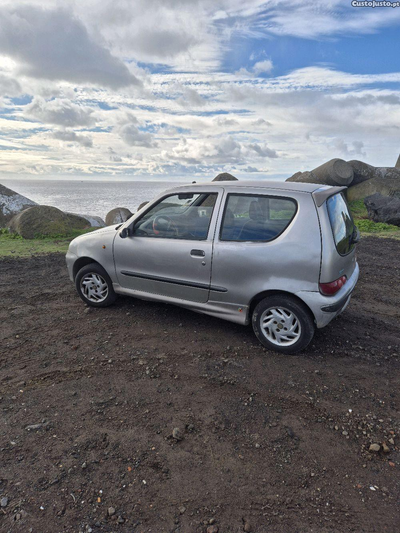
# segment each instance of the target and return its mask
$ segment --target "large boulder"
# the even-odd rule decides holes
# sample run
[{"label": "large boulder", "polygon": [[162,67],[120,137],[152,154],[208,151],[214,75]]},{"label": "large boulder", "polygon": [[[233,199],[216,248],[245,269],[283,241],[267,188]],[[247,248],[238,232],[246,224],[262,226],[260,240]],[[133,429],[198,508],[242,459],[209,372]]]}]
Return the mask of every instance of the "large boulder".
[{"label": "large boulder", "polygon": [[348,188],[346,192],[347,200],[350,201],[361,200],[376,193],[379,193],[384,196],[396,196],[400,197],[400,177],[388,177],[388,172],[384,177],[378,176],[355,185]]},{"label": "large boulder", "polygon": [[323,164],[311,171],[302,172],[298,172],[285,181],[303,182],[314,183],[335,186],[347,186],[353,181],[353,168],[345,161],[341,159],[335,158]]},{"label": "large boulder", "polygon": [[67,213],[68,214],[80,217],[86,219],[89,223],[91,227],[101,228],[106,226],[105,222],[101,217],[97,216],[89,215],[85,214]]},{"label": "large boulder", "polygon": [[223,181],[238,181],[238,178],[237,178],[230,174],[225,172],[226,173],[221,173],[216,176],[212,181],[214,182]]},{"label": "large boulder", "polygon": [[365,198],[364,203],[367,209],[369,218],[374,221],[400,226],[400,198],[396,197],[384,196],[380,193],[376,193]]},{"label": "large boulder", "polygon": [[353,180],[351,184],[353,186],[373,178],[378,177],[377,168],[358,160],[352,160],[347,163],[352,167],[354,175]]},{"label": "large boulder", "polygon": [[144,202],[142,202],[139,206],[137,211],[139,211],[150,202],[146,201]]},{"label": "large boulder", "polygon": [[111,211],[107,213],[105,221],[106,226],[108,226],[122,223],[124,222],[132,216],[132,214],[130,210],[126,208],[120,207],[118,207],[111,210]]},{"label": "large boulder", "polygon": [[32,239],[38,236],[69,236],[73,231],[86,229],[91,226],[86,219],[75,215],[65,213],[54,207],[37,205],[29,208],[16,215],[9,221],[8,226],[10,232],[18,234],[27,239]]},{"label": "large boulder", "polygon": [[0,228],[6,227],[7,223],[17,214],[26,209],[33,206],[38,205],[33,201],[0,184]]}]

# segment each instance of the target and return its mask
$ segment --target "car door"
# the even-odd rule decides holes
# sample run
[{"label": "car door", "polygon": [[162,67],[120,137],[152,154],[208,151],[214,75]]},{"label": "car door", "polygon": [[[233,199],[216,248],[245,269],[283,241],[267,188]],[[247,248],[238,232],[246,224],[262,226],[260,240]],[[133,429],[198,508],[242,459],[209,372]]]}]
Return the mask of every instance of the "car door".
[{"label": "car door", "polygon": [[114,256],[117,278],[121,287],[136,291],[197,302],[206,302],[209,296],[213,242],[213,232],[220,200],[218,191],[210,192],[185,191],[165,196],[150,208],[138,219],[133,222],[130,236],[123,238],[116,236],[114,243]]}]

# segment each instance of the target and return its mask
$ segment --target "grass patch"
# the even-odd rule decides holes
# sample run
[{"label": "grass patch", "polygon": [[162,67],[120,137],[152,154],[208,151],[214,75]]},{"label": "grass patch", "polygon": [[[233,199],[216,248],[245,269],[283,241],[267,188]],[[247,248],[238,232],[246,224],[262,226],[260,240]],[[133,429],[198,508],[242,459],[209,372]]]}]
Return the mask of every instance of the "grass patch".
[{"label": "grass patch", "polygon": [[35,236],[35,239],[25,239],[17,234],[11,234],[5,229],[0,229],[0,257],[29,257],[37,254],[62,253],[66,253],[71,240],[78,236],[99,228],[90,228],[89,230],[75,231],[71,232],[68,236],[61,236],[57,235],[47,236],[39,235]]},{"label": "grass patch", "polygon": [[348,203],[356,224],[362,235],[366,236],[371,235],[378,237],[387,237],[400,239],[400,227],[384,223],[376,222],[369,219],[366,207],[365,206],[363,200],[359,200]]}]

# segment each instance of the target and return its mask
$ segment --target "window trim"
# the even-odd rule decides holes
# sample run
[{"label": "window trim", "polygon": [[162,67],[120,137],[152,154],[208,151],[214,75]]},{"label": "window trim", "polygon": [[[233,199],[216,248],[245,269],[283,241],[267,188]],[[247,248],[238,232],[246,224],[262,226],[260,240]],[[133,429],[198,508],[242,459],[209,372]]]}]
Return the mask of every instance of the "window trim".
[{"label": "window trim", "polygon": [[331,199],[338,195],[340,195],[344,201],[351,219],[353,223],[354,228],[357,228],[351,211],[346,198],[342,191],[338,191],[330,196],[326,200],[326,208],[328,217],[329,225],[330,225],[333,239],[337,253],[342,257],[346,257],[347,256],[354,251],[355,247],[354,243],[350,244],[350,248],[348,252],[344,254],[341,253],[338,248],[338,244],[336,241],[333,225],[331,219],[328,203]]},{"label": "window trim", "polygon": [[[273,195],[258,193],[246,193],[237,192],[233,193],[228,193],[226,197],[225,202],[224,208],[220,224],[218,238],[220,242],[226,242],[249,243],[267,243],[271,242],[275,240],[287,230],[293,221],[299,209],[298,202],[295,198],[287,196]],[[273,238],[265,240],[253,240],[231,239],[223,239],[222,236],[223,226],[226,212],[230,196],[241,196],[262,197],[267,198],[287,200],[293,202],[296,208],[290,220],[283,230]]]},{"label": "window trim", "polygon": [[219,195],[218,191],[207,192],[207,191],[183,191],[179,192],[175,192],[162,196],[157,202],[150,205],[149,208],[144,211],[141,216],[134,220],[127,226],[134,230],[135,226],[143,219],[145,215],[167,198],[174,196],[179,196],[179,194],[207,195],[216,194],[216,200],[210,217],[206,236],[205,238],[197,239],[193,238],[189,239],[185,239],[177,237],[157,237],[149,235],[136,235],[133,233],[132,237],[138,237],[156,239],[166,239],[176,241],[189,241],[203,242],[208,240],[210,231],[211,225],[212,220],[215,213],[215,208],[217,204]]}]

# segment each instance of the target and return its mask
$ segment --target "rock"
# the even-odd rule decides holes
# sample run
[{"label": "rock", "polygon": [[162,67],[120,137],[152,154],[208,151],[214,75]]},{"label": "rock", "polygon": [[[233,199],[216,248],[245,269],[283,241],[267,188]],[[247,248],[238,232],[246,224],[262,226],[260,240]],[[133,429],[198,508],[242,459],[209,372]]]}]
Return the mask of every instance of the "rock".
[{"label": "rock", "polygon": [[385,442],[383,443],[382,444],[382,449],[384,453],[390,453],[390,449]]},{"label": "rock", "polygon": [[390,444],[394,445],[395,443],[394,439],[393,438],[389,438],[388,441]]},{"label": "rock", "polygon": [[143,202],[139,205],[138,210],[139,211],[150,202],[147,201],[145,202]]},{"label": "rock", "polygon": [[67,211],[67,214],[75,216],[78,216],[88,221],[91,227],[95,227],[99,228],[104,227],[106,226],[105,221],[101,218],[102,217],[83,214],[69,213]]},{"label": "rock", "polygon": [[35,431],[40,429],[45,425],[41,423],[37,423],[39,424],[34,424],[26,426],[25,429],[28,431]]},{"label": "rock", "polygon": [[122,516],[118,516],[117,522],[120,524],[123,524],[125,521],[123,517]]},{"label": "rock", "polygon": [[249,533],[251,532],[251,525],[249,521],[248,520],[244,520],[244,524],[243,529],[244,532]]},{"label": "rock", "polygon": [[309,171],[304,171],[306,172],[297,172],[285,181],[292,182],[315,183],[317,183],[317,178],[313,173]]},{"label": "rock", "polygon": [[353,186],[378,176],[378,173],[376,167],[372,166],[361,161],[356,160],[352,160],[347,162],[352,168],[354,176],[351,185]]},{"label": "rock", "polygon": [[81,467],[82,469],[86,469],[87,467],[87,463],[85,462],[83,463],[82,463]]},{"label": "rock", "polygon": [[112,516],[114,515],[116,511],[114,507],[109,507],[107,510],[107,512],[108,516]]},{"label": "rock", "polygon": [[8,504],[9,500],[7,497],[3,497],[2,499],[1,497],[0,504],[1,508],[5,508]]},{"label": "rock", "polygon": [[186,507],[184,506],[180,506],[179,508],[179,512],[181,515],[185,513],[186,509]]},{"label": "rock", "polygon": [[207,528],[207,533],[218,533],[219,529],[217,525],[212,525]]},{"label": "rock", "polygon": [[16,215],[22,211],[30,207],[38,205],[33,201],[0,184],[0,228],[6,227],[7,223]]},{"label": "rock", "polygon": [[380,450],[380,445],[376,443],[374,443],[370,445],[369,450],[371,452],[379,452]]},{"label": "rock", "polygon": [[385,196],[395,196],[400,197],[400,175],[400,171],[395,170],[398,172],[399,176],[396,176],[392,171],[383,176],[379,175],[373,178],[349,187],[346,192],[347,201],[353,201],[363,199],[376,193],[379,193]]},{"label": "rock", "polygon": [[310,172],[319,180],[315,183],[320,183],[328,185],[334,185],[347,186],[352,182],[354,174],[353,169],[348,163],[341,159],[335,158],[323,164]]},{"label": "rock", "polygon": [[172,432],[172,436],[175,440],[179,441],[183,439],[183,435],[181,431],[178,427],[175,427]]},{"label": "rock", "polygon": [[364,203],[367,209],[369,218],[374,221],[400,226],[400,198],[385,196],[377,192],[376,194],[369,196],[364,199]]},{"label": "rock", "polygon": [[108,226],[122,223],[129,219],[132,215],[131,211],[129,209],[121,207],[117,207],[108,212],[106,216],[105,221],[106,226]]},{"label": "rock", "polygon": [[29,208],[14,216],[8,224],[10,232],[18,234],[27,239],[32,239],[36,236],[69,236],[73,231],[86,229],[90,227],[88,221],[81,217],[64,213],[60,210],[54,207],[46,206],[35,206]]},{"label": "rock", "polygon": [[226,173],[221,173],[216,176],[212,181],[214,182],[223,181],[238,181],[238,178],[237,178],[230,174],[225,172]]},{"label": "rock", "polygon": [[395,165],[395,168],[399,169],[400,171],[400,154]]}]

